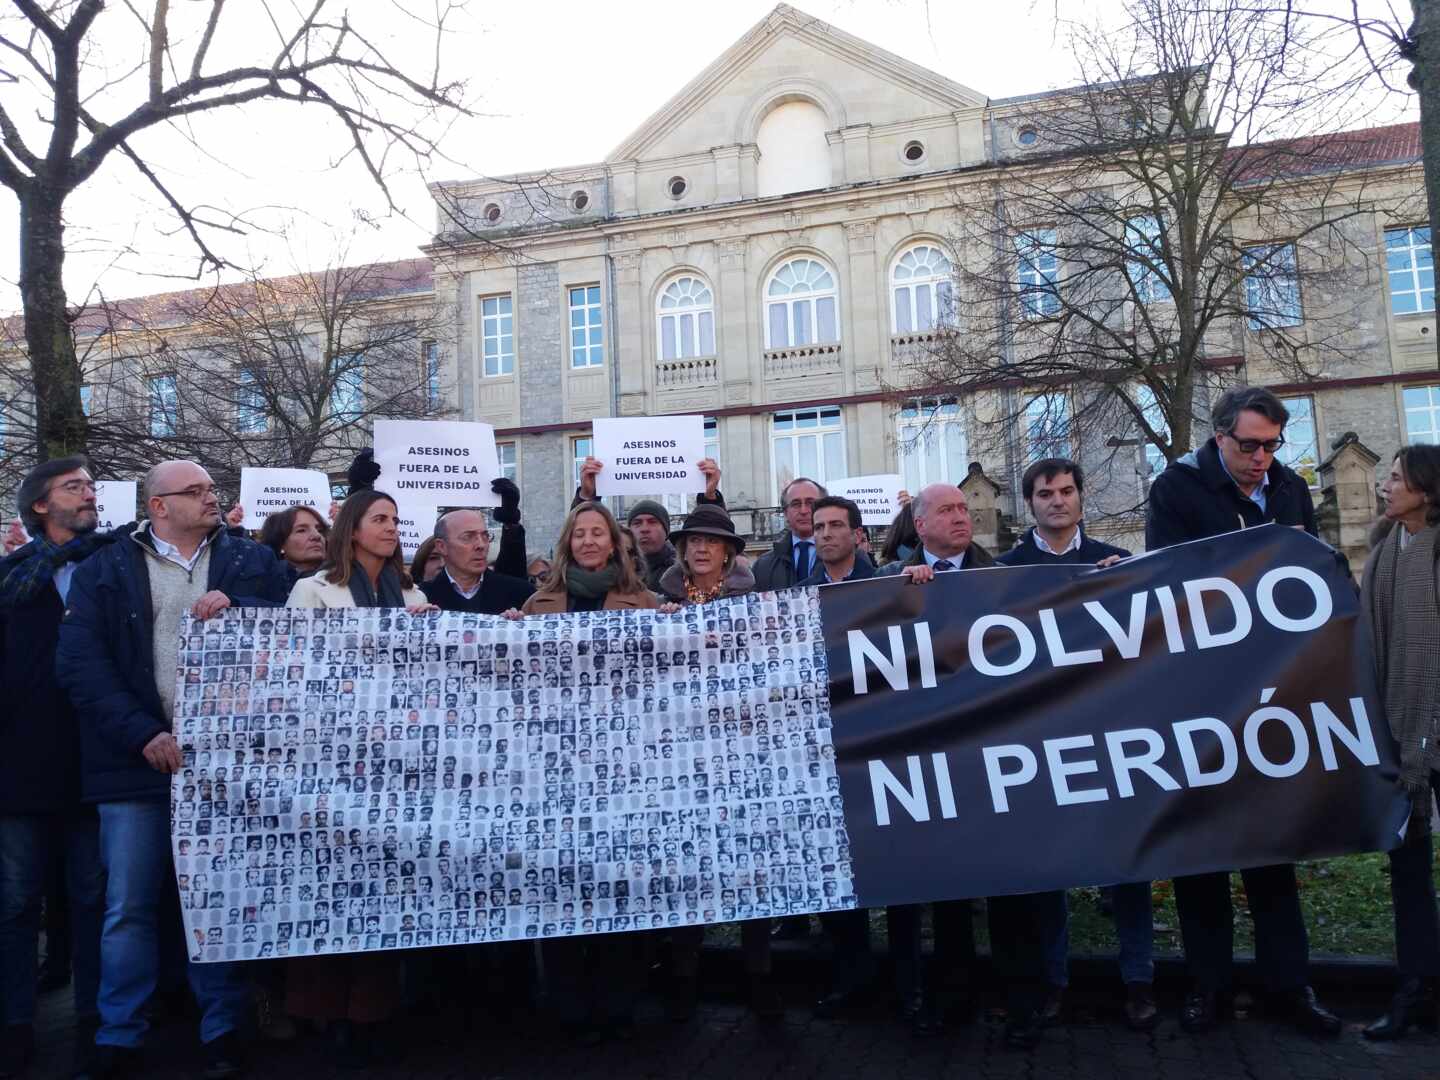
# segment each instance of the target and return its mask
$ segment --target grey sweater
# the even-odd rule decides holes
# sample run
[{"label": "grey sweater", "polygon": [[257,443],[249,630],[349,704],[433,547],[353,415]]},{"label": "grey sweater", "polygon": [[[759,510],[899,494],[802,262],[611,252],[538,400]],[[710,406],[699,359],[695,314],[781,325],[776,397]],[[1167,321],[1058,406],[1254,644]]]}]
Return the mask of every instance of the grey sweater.
[{"label": "grey sweater", "polygon": [[180,623],[183,616],[208,590],[208,566],[211,556],[211,546],[207,543],[190,571],[146,548],[146,564],[149,576],[153,623],[153,655],[157,686],[165,711],[164,719],[173,724],[179,645]]}]

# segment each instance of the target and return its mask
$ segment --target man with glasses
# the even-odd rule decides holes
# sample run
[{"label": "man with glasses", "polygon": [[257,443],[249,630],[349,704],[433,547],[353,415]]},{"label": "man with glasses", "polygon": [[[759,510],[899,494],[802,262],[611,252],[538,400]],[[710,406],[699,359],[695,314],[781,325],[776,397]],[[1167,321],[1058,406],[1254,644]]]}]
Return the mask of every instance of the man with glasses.
[{"label": "man with glasses", "polygon": [[[1274,394],[1261,388],[1241,387],[1224,392],[1211,410],[1214,435],[1201,448],[1171,463],[1152,485],[1147,509],[1146,546],[1151,550],[1272,522],[1316,533],[1313,503],[1306,480],[1275,458],[1282,444],[1289,411]],[[1336,1035],[1341,1021],[1320,1004],[1308,979],[1308,945],[1293,864],[1245,869],[1242,874],[1254,922],[1257,964],[1266,983],[1271,1010],[1312,1034]],[[1223,872],[1175,878],[1175,895],[1187,961],[1195,985],[1182,1006],[1180,1022],[1187,1031],[1203,1031],[1216,1024],[1231,986],[1234,918],[1228,873]]]},{"label": "man with glasses", "polygon": [[[182,749],[172,730],[181,616],[207,619],[230,607],[282,607],[290,590],[288,575],[268,547],[229,534],[222,526],[218,499],[209,475],[196,462],[168,461],[151,468],[142,485],[149,521],[82,564],[70,580],[66,614],[60,628],[55,669],[80,719],[82,798],[98,806],[100,861],[107,875],[94,1057],[84,1074],[109,1077],[136,1074],[147,1027],[146,1007],[157,986],[163,935],[179,933],[178,901],[170,849],[169,778],[183,766]],[[249,1012],[249,989],[238,965],[229,963],[188,964],[188,977],[200,1007],[207,1077],[230,1077],[242,1071],[240,1030]]]},{"label": "man with glasses", "polygon": [[781,492],[781,502],[787,528],[771,550],[757,560],[753,568],[757,591],[779,590],[793,587],[811,575],[820,565],[814,538],[813,513],[816,502],[828,494],[824,487],[809,478],[798,477],[786,484]]},{"label": "man with glasses", "polygon": [[471,509],[456,509],[443,514],[435,524],[436,551],[444,558],[444,566],[440,573],[420,586],[430,601],[443,610],[497,615],[511,608],[518,608],[535,590],[528,581],[500,573],[489,567],[489,554],[492,537],[483,512]]},{"label": "man with glasses", "polygon": [[81,1053],[96,1024],[100,923],[104,894],[95,810],[81,802],[77,717],[55,676],[55,651],[66,600],[78,563],[114,540],[116,534],[97,532],[96,490],[85,458],[76,456],[46,462],[33,469],[21,483],[17,497],[19,517],[34,538],[0,562],[0,798],[0,1077],[20,1074],[33,1054],[37,974],[37,947],[41,905],[53,868],[63,868],[70,913],[70,951],[66,958],[55,934],[46,935],[49,960],[64,964],[58,974],[73,980],[74,1003],[80,1031]]}]

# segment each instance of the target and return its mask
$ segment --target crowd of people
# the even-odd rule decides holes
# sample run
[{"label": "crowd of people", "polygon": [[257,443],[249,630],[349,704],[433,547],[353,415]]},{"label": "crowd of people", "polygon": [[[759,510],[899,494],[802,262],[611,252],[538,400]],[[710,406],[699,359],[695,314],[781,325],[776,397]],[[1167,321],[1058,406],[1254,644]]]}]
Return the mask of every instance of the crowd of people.
[{"label": "crowd of people", "polygon": [[[661,502],[637,501],[621,524],[594,493],[601,462],[588,460],[553,553],[528,554],[517,486],[497,479],[498,508],[446,511],[410,564],[401,555],[397,510],[372,459],[362,454],[351,471],[350,495],[328,515],[300,506],[271,515],[254,539],[223,513],[210,474],[196,461],[163,461],[143,478],[144,521],[110,532],[96,531],[95,483],[83,457],[45,461],[20,484],[18,514],[31,539],[0,561],[0,1078],[22,1075],[33,1057],[42,909],[49,909],[50,983],[70,979],[78,1022],[76,1076],[140,1076],[152,1005],[183,974],[198,1005],[208,1078],[242,1073],[246,1031],[293,1039],[298,1025],[332,1040],[337,1062],[357,1068],[404,1053],[399,1017],[407,983],[461,973],[500,1009],[540,1001],[582,1042],[625,1031],[644,975],[663,957],[666,1016],[683,1024],[697,1008],[703,926],[495,944],[421,952],[383,951],[250,963],[187,961],[171,853],[170,782],[185,760],[172,726],[181,616],[209,620],[230,607],[380,608],[464,612],[523,619],[546,614],[625,609],[675,610],[751,593],[896,575],[924,589],[940,574],[974,567],[1067,563],[1108,565],[1130,555],[1084,532],[1085,472],[1071,459],[1042,459],[1026,469],[1022,494],[1034,521],[1012,550],[996,555],[977,544],[963,491],[940,483],[914,493],[873,553],[856,504],[803,477],[783,489],[784,536],[752,563],[725,507],[717,464],[703,462],[707,488],[678,529]],[[1408,446],[1394,455],[1360,599],[1414,817],[1390,857],[1399,979],[1391,1005],[1363,1034],[1383,1041],[1437,1020],[1440,932],[1432,873],[1431,813],[1440,785],[1440,447]],[[1145,542],[1150,550],[1271,522],[1317,532],[1308,484],[1277,458],[1289,416],[1274,394],[1245,387],[1222,395],[1212,413],[1213,437],[1155,478],[1149,497]],[[987,900],[992,965],[1004,991],[1007,1045],[1028,1048],[1062,1015],[1068,948],[1066,895],[1058,892]],[[932,954],[921,957],[922,907],[897,905],[885,911],[898,1017],[921,1035],[961,1022],[973,1006],[976,902],[931,904]],[[1293,865],[1242,870],[1269,1015],[1322,1037],[1342,1026],[1310,987],[1308,939]],[[1232,994],[1234,911],[1228,874],[1179,877],[1173,886],[1191,984],[1178,1016],[1183,1029],[1199,1033],[1224,1020]],[[1139,1032],[1156,1026],[1151,882],[1120,882],[1105,890],[1116,927],[1126,1023]],[[830,1017],[873,1006],[878,992],[869,911],[841,910],[820,917],[834,957],[832,986],[813,1009]],[[738,930],[751,1008],[763,1023],[781,1020],[787,1007],[771,975],[772,938],[809,934],[809,918],[743,921]]]}]

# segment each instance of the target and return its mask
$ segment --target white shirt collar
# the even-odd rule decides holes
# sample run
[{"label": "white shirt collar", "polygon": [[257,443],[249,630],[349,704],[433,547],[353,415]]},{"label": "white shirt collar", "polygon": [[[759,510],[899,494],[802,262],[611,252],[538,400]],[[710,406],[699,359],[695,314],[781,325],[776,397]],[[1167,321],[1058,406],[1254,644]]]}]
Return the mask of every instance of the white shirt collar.
[{"label": "white shirt collar", "polygon": [[1046,541],[1037,529],[1032,529],[1032,539],[1039,550],[1048,554],[1059,556],[1079,549],[1082,545],[1082,528],[1077,525],[1071,540],[1062,551],[1055,551]]},{"label": "white shirt collar", "polygon": [[[933,568],[938,561],[942,561],[940,557],[932,553],[926,548],[922,548],[922,553],[927,565]],[[965,557],[965,552],[962,552],[955,556],[949,557],[945,560],[951,564],[952,568],[957,570],[961,568]]]},{"label": "white shirt collar", "polygon": [[162,539],[150,527],[149,536],[155,548],[156,553],[161,557],[184,568],[187,572],[192,571],[202,554],[207,548],[213,533],[206,536],[197,547],[193,555],[187,560],[180,552],[179,548]]},{"label": "white shirt collar", "polygon": [[483,572],[477,580],[474,587],[467,591],[461,587],[449,573],[447,567],[444,571],[447,578],[456,592],[466,600],[473,599],[478,593],[483,583]]}]

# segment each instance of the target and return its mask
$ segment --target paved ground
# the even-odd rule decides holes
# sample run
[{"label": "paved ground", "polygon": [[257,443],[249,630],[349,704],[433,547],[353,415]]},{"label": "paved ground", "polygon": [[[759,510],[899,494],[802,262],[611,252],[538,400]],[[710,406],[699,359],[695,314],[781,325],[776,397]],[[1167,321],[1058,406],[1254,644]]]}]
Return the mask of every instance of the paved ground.
[{"label": "paved ground", "polygon": [[[1348,1026],[1339,1040],[1317,1041],[1260,1019],[1235,1020],[1208,1035],[1194,1038],[1179,1031],[1173,1020],[1173,999],[1162,1002],[1171,1012],[1153,1035],[1134,1035],[1121,1025],[1116,1004],[1105,993],[1074,1001],[1069,1022],[1048,1032],[1041,1047],[1029,1053],[1008,1052],[1000,1044],[1001,1020],[988,1012],[938,1038],[918,1039],[887,1019],[816,1020],[801,1003],[811,998],[805,987],[793,987],[788,996],[795,1005],[784,1025],[772,1031],[759,1027],[741,1005],[726,1001],[707,1002],[691,1025],[674,1026],[660,1018],[656,1000],[645,1001],[633,1036],[586,1049],[559,1039],[537,1019],[495,1022],[453,1006],[410,1018],[405,1025],[410,1050],[402,1064],[360,1075],[390,1078],[604,1078],[610,1080],[657,1077],[729,1078],[812,1077],[836,1080],[852,1077],[965,1077],[1055,1080],[1102,1078],[1150,1080],[1364,1080],[1368,1078],[1440,1078],[1440,1037],[1416,1032],[1400,1044],[1373,1045],[1360,1038],[1359,1027],[1374,1016],[1376,1002],[1360,999],[1338,1003]],[[251,1077],[308,1080],[357,1074],[337,1071],[328,1060],[324,1040],[312,1036],[290,1044],[256,1043],[252,1058]],[[163,1080],[197,1075],[199,1059],[193,1024],[174,1021],[157,1027],[144,1076]],[[47,996],[39,1026],[40,1056],[28,1077],[45,1078],[69,1075],[71,1020],[64,992]]]}]

